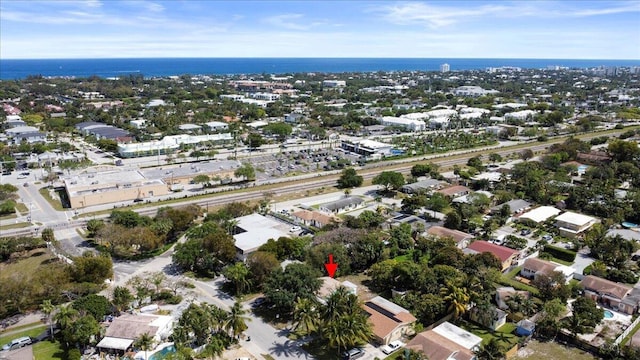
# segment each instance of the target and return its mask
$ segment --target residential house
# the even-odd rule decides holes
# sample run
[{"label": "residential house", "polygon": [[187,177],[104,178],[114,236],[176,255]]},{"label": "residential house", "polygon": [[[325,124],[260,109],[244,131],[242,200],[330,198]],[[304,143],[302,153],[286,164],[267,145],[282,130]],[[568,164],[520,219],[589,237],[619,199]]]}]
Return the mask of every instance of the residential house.
[{"label": "residential house", "polygon": [[597,219],[590,216],[585,215],[568,211],[560,215],[555,218],[555,226],[559,228],[560,235],[572,238],[578,236],[582,233],[587,230],[597,222]]},{"label": "residential house", "polygon": [[326,301],[325,299],[335,292],[339,287],[345,287],[350,294],[357,295],[357,285],[354,284],[348,281],[341,282],[329,276],[319,278],[322,282],[320,289],[316,292],[316,296],[319,301],[324,304]]},{"label": "residential house", "polygon": [[312,226],[317,228],[321,228],[332,223],[337,221],[336,217],[315,211],[303,210],[299,210],[291,214],[295,222],[303,224],[307,226]]},{"label": "residential house", "polygon": [[107,327],[103,339],[95,346],[108,352],[124,352],[131,347],[134,342],[143,334],[150,334],[153,338],[154,342],[158,343],[166,339],[170,336],[173,325],[173,317],[170,316],[152,315],[143,314],[137,315],[126,314],[114,319]]},{"label": "residential house", "polygon": [[359,207],[364,204],[364,200],[358,197],[348,196],[329,203],[321,204],[319,208],[322,211],[327,213],[336,214],[344,212],[353,210]]},{"label": "residential house", "polygon": [[369,320],[371,324],[375,340],[381,344],[385,345],[391,342],[399,339],[403,336],[408,335],[412,332],[412,326],[416,319],[409,311],[394,303],[379,296],[376,297],[363,303],[363,308],[369,315]]},{"label": "residential house", "polygon": [[466,195],[470,193],[471,193],[471,189],[467,188],[466,186],[458,185],[448,187],[435,191],[448,197],[453,198],[454,198]]},{"label": "residential house", "polygon": [[228,124],[225,122],[216,121],[212,121],[204,124],[209,130],[210,131],[224,131],[228,130]]},{"label": "residential house", "polygon": [[528,291],[516,290],[512,287],[501,287],[496,289],[495,301],[499,309],[505,310],[509,308],[507,304],[510,298],[519,295],[526,299],[530,298],[531,295]]},{"label": "residential house", "polygon": [[467,247],[474,237],[474,235],[463,232],[458,230],[450,229],[440,226],[432,226],[427,230],[427,234],[443,238],[449,238],[453,239],[459,249],[463,249]]},{"label": "residential house", "polygon": [[554,207],[548,206],[540,206],[523,214],[518,217],[518,220],[526,220],[531,221],[535,223],[541,223],[551,218],[552,218],[561,213],[561,210]]},{"label": "residential house", "polygon": [[563,274],[565,278],[565,283],[568,283],[573,277],[575,270],[571,267],[536,258],[527,258],[524,262],[520,274],[521,276],[526,278],[533,279],[541,275],[551,276],[555,271]]},{"label": "residential house", "polygon": [[514,199],[502,204],[495,206],[491,208],[491,213],[496,214],[500,212],[503,206],[508,206],[510,211],[511,215],[519,214],[530,209],[532,204],[527,201],[520,199]]},{"label": "residential house", "polygon": [[506,312],[492,305],[488,310],[481,310],[477,306],[472,308],[469,312],[469,318],[473,321],[481,325],[494,331],[496,330],[506,323],[507,316]]},{"label": "residential house", "polygon": [[430,360],[473,360],[477,359],[475,352],[479,350],[482,339],[479,337],[467,331],[448,322],[444,322],[433,329],[422,332],[417,335],[404,347],[408,349],[423,353]]},{"label": "residential house", "polygon": [[467,253],[483,253],[487,252],[491,253],[497,257],[501,261],[503,271],[509,268],[519,258],[520,252],[516,250],[503,246],[498,245],[485,241],[478,240],[473,242],[464,250],[466,254]]},{"label": "residential house", "polygon": [[413,183],[402,186],[401,191],[408,194],[411,194],[430,191],[435,189],[436,190],[441,188],[443,183],[442,181],[435,179],[426,179]]},{"label": "residential house", "polygon": [[591,275],[588,275],[579,283],[584,290],[584,296],[624,313],[631,314],[635,313],[638,308],[637,296],[630,296],[632,292],[633,288],[630,286],[615,282]]}]

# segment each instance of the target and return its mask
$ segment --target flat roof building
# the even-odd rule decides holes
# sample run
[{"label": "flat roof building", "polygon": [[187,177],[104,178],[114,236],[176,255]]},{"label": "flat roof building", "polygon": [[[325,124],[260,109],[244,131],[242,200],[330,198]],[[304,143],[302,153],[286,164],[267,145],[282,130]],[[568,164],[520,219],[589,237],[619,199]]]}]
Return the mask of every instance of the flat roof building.
[{"label": "flat roof building", "polygon": [[290,226],[287,224],[256,213],[244,216],[234,219],[238,221],[234,237],[239,259],[245,260],[250,253],[255,252],[261,246],[266,243],[270,239],[276,240],[281,237],[286,237],[290,236],[289,230]]},{"label": "flat roof building", "polygon": [[519,216],[519,219],[525,219],[530,220],[536,223],[540,223],[545,221],[556,216],[562,211],[554,207],[548,206],[541,206]]}]

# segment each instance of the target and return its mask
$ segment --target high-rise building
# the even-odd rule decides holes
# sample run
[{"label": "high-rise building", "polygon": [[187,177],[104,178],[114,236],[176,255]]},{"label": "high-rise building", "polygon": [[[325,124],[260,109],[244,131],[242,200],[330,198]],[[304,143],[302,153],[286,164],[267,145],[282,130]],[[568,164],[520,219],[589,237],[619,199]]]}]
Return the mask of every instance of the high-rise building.
[{"label": "high-rise building", "polygon": [[445,63],[441,65],[440,66],[440,72],[445,73],[450,71],[450,65],[446,63]]}]

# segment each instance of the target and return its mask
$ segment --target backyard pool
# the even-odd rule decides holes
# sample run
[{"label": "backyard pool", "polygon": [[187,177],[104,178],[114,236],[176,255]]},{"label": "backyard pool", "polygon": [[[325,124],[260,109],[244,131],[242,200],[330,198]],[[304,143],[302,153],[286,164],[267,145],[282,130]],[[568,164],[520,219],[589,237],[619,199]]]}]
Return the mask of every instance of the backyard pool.
[{"label": "backyard pool", "polygon": [[[150,354],[149,355],[148,360],[160,360],[166,357],[169,353],[173,353],[177,351],[173,343],[166,343],[161,345],[160,344],[161,349],[155,351]],[[136,354],[135,359],[143,359],[145,358],[145,354],[144,352],[140,352]]]},{"label": "backyard pool", "polygon": [[614,314],[609,310],[605,310],[604,313],[604,318],[606,319],[610,319],[614,317]]},{"label": "backyard pool", "polygon": [[623,227],[632,229],[635,228],[639,228],[640,226],[640,225],[635,224],[630,222],[622,222],[621,224]]}]

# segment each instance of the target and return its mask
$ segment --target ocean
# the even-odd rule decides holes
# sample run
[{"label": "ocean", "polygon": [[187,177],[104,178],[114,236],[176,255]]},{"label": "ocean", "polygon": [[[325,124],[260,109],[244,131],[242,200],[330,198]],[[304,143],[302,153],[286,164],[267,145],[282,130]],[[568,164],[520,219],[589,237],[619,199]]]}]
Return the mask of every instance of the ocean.
[{"label": "ocean", "polygon": [[462,70],[483,70],[489,67],[510,66],[531,69],[542,69],[552,65],[573,68],[589,68],[601,66],[640,66],[640,60],[587,60],[565,59],[478,59],[416,58],[132,58],[126,59],[30,59],[18,60],[0,59],[0,80],[23,79],[31,75],[40,75],[48,77],[82,77],[97,76],[107,78],[139,73],[145,77],[158,77],[188,74],[199,75],[260,74],[277,74],[311,72],[330,73],[392,71],[438,71],[441,64],[449,63],[451,71]]}]

